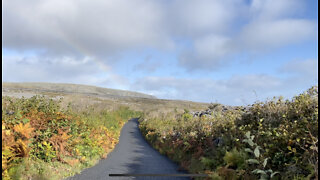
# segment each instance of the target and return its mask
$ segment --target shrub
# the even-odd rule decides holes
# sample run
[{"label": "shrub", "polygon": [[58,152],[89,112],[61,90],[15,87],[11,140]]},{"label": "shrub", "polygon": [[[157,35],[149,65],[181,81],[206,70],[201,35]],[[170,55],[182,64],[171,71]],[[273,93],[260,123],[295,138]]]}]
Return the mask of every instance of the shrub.
[{"label": "shrub", "polygon": [[[264,102],[257,102],[248,107],[242,107],[232,108],[222,111],[219,105],[214,104],[210,105],[210,109],[215,113],[210,117],[193,117],[187,110],[182,114],[171,115],[167,117],[150,117],[146,114],[147,121],[141,120],[140,129],[150,143],[157,149],[175,161],[179,162],[182,167],[193,173],[211,173],[213,178],[217,178],[217,174],[223,177],[226,171],[236,175],[238,179],[254,179],[278,175],[283,179],[312,178],[317,179],[318,175],[318,87],[314,86],[305,92],[289,100],[285,100],[281,97]],[[172,147],[176,150],[172,153]],[[250,131],[250,136],[246,133]],[[248,154],[245,151],[252,152]]]},{"label": "shrub", "polygon": [[234,147],[231,151],[227,151],[223,159],[227,165],[227,167],[235,169],[245,169],[246,164],[247,154],[245,152],[241,151],[240,152],[235,148]]},{"label": "shrub", "polygon": [[[103,110],[99,112],[95,112],[93,106],[82,112],[74,112],[71,108],[63,109],[60,106],[61,101],[57,101],[40,96],[35,96],[29,99],[23,98],[19,99],[7,97],[2,97],[2,179],[8,179],[17,178],[17,174],[23,174],[22,178],[27,179],[33,177],[40,177],[44,172],[44,169],[48,169],[45,173],[49,173],[69,163],[69,168],[76,167],[76,163],[80,164],[82,168],[88,166],[92,160],[105,156],[117,143],[121,128],[126,120],[132,117],[137,117],[140,113],[133,111],[126,107],[122,107],[113,111]],[[60,177],[67,176],[71,172],[66,172],[66,168],[62,168],[59,173]],[[53,166],[56,162],[61,164]]]}]

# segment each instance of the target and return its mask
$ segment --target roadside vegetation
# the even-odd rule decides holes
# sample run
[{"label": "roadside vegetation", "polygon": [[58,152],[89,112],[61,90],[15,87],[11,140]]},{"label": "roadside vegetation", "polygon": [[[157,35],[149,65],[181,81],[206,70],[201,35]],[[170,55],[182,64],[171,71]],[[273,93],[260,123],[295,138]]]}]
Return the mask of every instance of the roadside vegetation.
[{"label": "roadside vegetation", "polygon": [[117,144],[121,129],[125,122],[133,117],[139,117],[141,113],[131,110],[127,107],[123,106],[114,107],[112,110],[104,108],[97,108],[93,105],[86,105],[86,107],[81,109],[76,109],[77,105],[71,104],[65,105],[62,109],[61,105],[62,99],[58,100],[54,100],[43,96],[34,96],[31,98],[14,98],[6,96],[2,98],[2,179],[61,179],[75,174],[85,168],[92,166],[101,158],[106,158],[107,154],[114,148],[115,144]]},{"label": "roadside vegetation", "polygon": [[297,179],[318,179],[318,87],[316,86],[295,97],[290,100],[285,100],[281,97],[272,99],[265,102],[257,102],[246,108],[240,107],[222,111],[218,104],[213,104],[209,107],[213,110],[211,116],[193,116],[186,108],[184,113],[179,113],[175,111],[168,113],[160,113],[156,116],[146,112],[140,120],[140,128],[143,134],[150,144],[161,153],[166,155],[171,159],[179,163],[183,169],[187,170],[192,173],[205,173],[209,174],[211,179]]},{"label": "roadside vegetation", "polygon": [[[264,102],[257,102],[250,106],[225,109],[221,104],[209,104],[184,101],[175,101],[132,97],[120,98],[99,97],[91,94],[65,94],[61,92],[49,92],[41,93],[46,96],[35,96],[28,98],[2,97],[2,179],[60,179],[71,176],[85,168],[92,166],[100,159],[106,157],[118,141],[121,129],[124,123],[132,117],[140,117],[140,128],[142,133],[154,148],[180,164],[181,168],[193,173],[208,173],[212,179],[318,179],[318,87],[316,86],[288,101],[280,97]],[[207,107],[210,109],[211,115],[196,116],[191,112],[203,110]],[[25,92],[6,92],[7,94],[20,95]],[[35,92],[30,90],[30,94],[39,94]]]}]

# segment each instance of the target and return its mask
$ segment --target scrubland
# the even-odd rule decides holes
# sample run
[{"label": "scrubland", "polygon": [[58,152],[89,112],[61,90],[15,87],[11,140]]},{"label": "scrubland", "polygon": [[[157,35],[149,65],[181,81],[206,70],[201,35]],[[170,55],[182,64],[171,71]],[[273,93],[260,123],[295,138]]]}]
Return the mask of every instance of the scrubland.
[{"label": "scrubland", "polygon": [[[79,172],[83,169],[93,166],[100,158],[106,158],[108,153],[114,148],[118,140],[123,124],[132,117],[140,117],[140,130],[150,144],[161,153],[180,164],[181,168],[192,173],[205,173],[210,175],[209,179],[318,179],[318,87],[314,86],[301,94],[287,100],[280,97],[264,102],[257,102],[249,106],[232,108],[225,110],[221,104],[196,103],[197,102],[168,100],[131,96],[107,95],[84,92],[80,93],[58,92],[52,86],[50,90],[19,89],[15,88],[3,89],[2,106],[2,179],[61,179]],[[195,116],[195,111],[204,110],[210,108],[211,115]],[[28,98],[21,97],[27,93]]]},{"label": "scrubland", "polygon": [[173,112],[163,115],[149,117],[147,112],[140,120],[140,128],[143,134],[153,147],[161,153],[166,155],[171,159],[179,163],[183,169],[187,170],[192,173],[208,173],[211,179],[318,179],[318,87],[316,86],[297,96],[290,100],[285,100],[281,97],[264,102],[257,102],[246,108],[235,108],[225,111],[221,111],[218,104],[209,106],[212,108],[212,115],[208,116],[194,117],[187,108],[184,113],[177,113]]},{"label": "scrubland", "polygon": [[63,109],[60,105],[62,101],[49,99],[42,96],[35,96],[31,98],[22,98],[2,97],[2,179],[61,179],[93,165],[101,158],[105,158],[109,152],[113,149],[118,140],[121,128],[126,121],[130,118],[139,116],[139,112],[131,110],[127,107],[121,106],[112,110],[94,110],[94,105],[88,106],[86,110],[77,110],[69,106]]},{"label": "scrubland", "polygon": [[[150,115],[156,114],[160,111],[163,113],[174,110],[182,112],[184,108],[199,109],[205,108],[207,104],[184,101],[176,101],[156,99],[150,96],[139,93],[135,93],[124,91],[115,92],[108,89],[72,85],[72,89],[78,89],[78,92],[73,92],[69,89],[70,85],[61,84],[56,87],[57,84],[30,83],[23,84],[15,83],[5,83],[2,90],[2,179],[61,179],[78,173],[85,168],[90,167],[97,163],[99,159],[106,158],[108,153],[114,148],[118,141],[121,128],[125,122],[134,117],[138,117],[142,116],[142,112],[149,112]],[[100,94],[97,94],[97,88]]]}]

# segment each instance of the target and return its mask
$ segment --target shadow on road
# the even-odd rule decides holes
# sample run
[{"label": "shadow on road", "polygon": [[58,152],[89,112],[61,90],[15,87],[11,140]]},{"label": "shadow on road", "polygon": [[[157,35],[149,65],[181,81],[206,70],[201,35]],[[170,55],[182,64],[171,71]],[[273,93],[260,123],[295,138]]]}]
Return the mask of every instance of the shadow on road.
[{"label": "shadow on road", "polygon": [[169,160],[166,156],[162,155],[148,144],[142,135],[139,129],[138,125],[139,123],[137,117],[128,121],[124,126],[121,131],[119,142],[116,146],[114,150],[110,153],[106,159],[100,160],[98,164],[91,168],[85,169],[81,173],[67,179],[78,180],[85,180],[89,179],[98,180],[103,179],[120,180],[133,179],[144,180],[148,179],[161,180],[169,179],[176,180],[186,180],[192,178],[186,177],[180,177],[158,176],[136,176],[124,177],[126,176],[118,177],[110,177],[109,174],[178,174],[184,174],[188,172],[178,171],[178,165]]},{"label": "shadow on road", "polygon": [[[135,145],[135,149],[132,151],[135,155],[133,159],[128,163],[126,165],[130,174],[185,174],[188,172],[178,171],[178,165],[169,160],[166,156],[162,155],[157,151],[151,147],[151,145],[146,142],[139,129],[138,124],[139,126],[138,119],[133,119],[129,121],[134,127],[130,133],[130,139],[134,140]],[[161,177],[154,177],[149,176],[145,177],[136,177],[136,179],[178,179],[191,179],[186,177],[167,177],[169,176]]]}]

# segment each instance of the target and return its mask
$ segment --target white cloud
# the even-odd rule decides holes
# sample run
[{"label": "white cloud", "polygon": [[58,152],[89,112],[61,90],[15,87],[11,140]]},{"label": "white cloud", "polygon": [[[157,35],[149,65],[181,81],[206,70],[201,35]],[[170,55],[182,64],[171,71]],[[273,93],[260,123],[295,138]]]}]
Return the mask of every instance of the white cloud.
[{"label": "white cloud", "polygon": [[232,9],[225,10],[234,18],[229,18],[228,21],[223,21],[225,25],[230,27],[229,29],[234,29],[234,31],[226,31],[222,32],[216,31],[211,31],[214,33],[203,33],[199,36],[193,37],[193,48],[189,48],[182,52],[179,61],[181,65],[189,70],[214,70],[227,65],[234,60],[236,56],[242,53],[250,54],[263,53],[268,53],[277,48],[284,47],[288,45],[296,44],[310,40],[317,40],[318,35],[317,21],[310,19],[305,19],[301,18],[305,3],[298,0],[280,0],[276,1],[268,0],[261,0],[257,1],[252,1],[250,5],[246,5],[242,2],[242,6],[238,6],[236,11],[232,11]]},{"label": "white cloud", "polygon": [[146,47],[150,48],[172,50],[181,48],[174,40],[178,38],[190,39],[194,47],[184,49],[179,62],[184,68],[208,70],[216,69],[232,61],[231,57],[241,52],[251,53],[263,51],[317,38],[317,22],[309,19],[303,19],[304,6],[305,2],[297,0],[256,0],[249,2],[243,0],[239,1],[227,0],[181,0],[167,1],[145,0],[98,0],[94,1],[82,0],[33,0],[29,1],[17,0],[3,0],[3,47],[16,50],[41,50],[47,56],[71,56],[78,59],[88,56],[96,57],[108,62],[120,59],[116,55],[128,51]]},{"label": "white cloud", "polygon": [[[145,92],[146,93],[152,94],[160,98],[179,99],[207,102],[214,102],[216,101],[220,103],[234,105],[240,105],[246,103],[252,103],[257,100],[262,100],[275,95],[282,95],[278,92],[285,92],[285,88],[283,86],[284,80],[271,76],[266,75],[252,74],[253,75],[234,76],[229,79],[220,80],[208,79],[210,78],[204,79],[178,78],[172,77],[147,77],[139,79],[131,85],[131,89]],[[255,97],[257,93],[259,97]]]},{"label": "white cloud", "polygon": [[124,84],[128,84],[128,81],[124,78],[120,76],[113,73],[111,68],[106,65],[102,66],[100,62],[90,57],[86,57],[82,59],[75,59],[71,57],[55,58],[51,58],[51,57],[43,59],[42,57],[30,56],[21,56],[17,55],[11,56],[6,55],[8,56],[3,56],[2,63],[2,81],[9,82],[51,82],[72,83],[81,84],[96,85],[106,87],[121,88]]},{"label": "white cloud", "polygon": [[283,46],[289,44],[300,42],[306,40],[313,39],[317,39],[317,27],[315,22],[310,20],[298,19],[283,19],[279,20],[267,21],[254,22],[245,26],[239,36],[238,45],[240,49],[245,50],[254,51],[258,50],[259,51],[268,50]]},{"label": "white cloud", "polygon": [[266,75],[260,74],[256,74],[254,75],[238,76],[234,76],[227,81],[226,84],[229,88],[241,89],[246,90],[268,90],[273,89],[281,85],[282,81],[278,78]]}]

